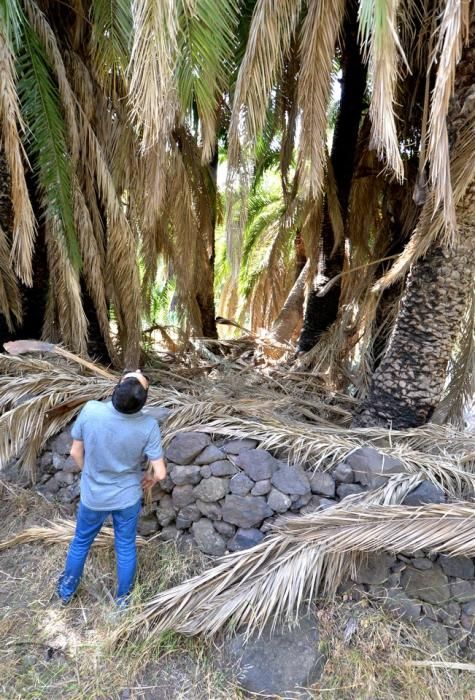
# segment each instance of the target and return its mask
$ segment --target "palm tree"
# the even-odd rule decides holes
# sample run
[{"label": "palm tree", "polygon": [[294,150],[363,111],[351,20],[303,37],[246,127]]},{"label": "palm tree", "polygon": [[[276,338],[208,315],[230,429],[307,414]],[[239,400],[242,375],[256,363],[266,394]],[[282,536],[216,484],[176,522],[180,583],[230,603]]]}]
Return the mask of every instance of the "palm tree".
[{"label": "palm tree", "polygon": [[[473,103],[475,75],[475,14],[472,10],[467,41],[455,74],[456,88],[447,119],[450,154],[450,176],[453,187],[457,225],[453,240],[444,241],[442,216],[439,212],[435,217],[433,196],[429,196],[422,211],[415,234],[408,247],[406,258],[402,257],[395,275],[405,269],[417,245],[420,257],[410,271],[404,295],[387,351],[374,376],[371,390],[355,418],[355,424],[359,426],[379,424],[401,429],[429,422],[442,396],[448,366],[466,310],[472,303],[475,262],[475,166],[471,155],[475,146],[475,111]],[[473,336],[473,315],[469,314],[465,322],[464,335],[471,351]],[[466,362],[470,367],[470,356]]]},{"label": "palm tree", "polygon": [[[85,13],[72,3],[44,3],[34,0],[2,0],[0,7],[1,136],[8,176],[3,182],[11,197],[11,215],[4,224],[2,274],[11,299],[10,263],[26,297],[28,288],[38,285],[37,252],[45,249],[47,296],[41,320],[41,334],[48,339],[59,340],[82,355],[99,330],[110,357],[132,365],[139,361],[142,318],[145,314],[159,254],[165,258],[178,283],[178,305],[189,324],[199,333],[214,334],[213,253],[216,188],[214,156],[225,88],[232,65],[237,4],[230,0],[219,4],[206,0],[195,3],[115,0],[92,0]],[[3,336],[30,331],[27,304],[22,327],[18,305],[7,301],[4,292],[1,307],[7,323]],[[111,320],[116,328],[116,339],[111,336]],[[142,291],[139,268],[144,270]]]},{"label": "palm tree", "polygon": [[[230,127],[230,161],[236,172],[269,118],[267,111],[280,87],[283,66],[297,43],[300,66],[297,78],[297,112],[302,123],[297,144],[299,195],[307,194],[307,201],[314,205],[313,231],[306,231],[307,253],[311,256],[310,275],[319,265],[316,251],[323,260],[323,270],[341,273],[317,295],[308,295],[306,317],[300,345],[306,349],[321,335],[311,359],[321,368],[342,366],[344,383],[353,382],[364,393],[368,375],[362,378],[348,371],[348,362],[360,355],[360,369],[371,370],[375,338],[388,337],[388,325],[381,315],[387,294],[380,295],[387,283],[375,284],[379,274],[388,282],[400,279],[437,240],[455,247],[460,237],[455,225],[455,203],[463,195],[462,180],[467,184],[470,147],[460,146],[459,156],[452,156],[452,181],[449,172],[450,157],[446,127],[448,102],[472,6],[459,1],[435,2],[421,10],[416,4],[381,3],[376,0],[360,0],[358,8],[358,38],[363,58],[368,67],[367,91],[369,106],[367,114],[363,102],[364,79],[360,79],[355,123],[349,121],[355,110],[345,113],[345,100],[341,100],[331,158],[325,157],[326,111],[329,103],[330,81],[334,57],[343,55],[338,47],[359,51],[354,41],[356,9],[350,4],[335,3],[329,8],[321,2],[279,3],[277,12],[271,3],[261,0],[255,6],[247,49],[240,69]],[[454,336],[466,309],[464,284],[459,291],[461,303],[454,302],[450,322],[439,326],[443,370],[454,347]],[[347,172],[337,177],[339,133],[351,134]],[[408,321],[410,289],[424,263],[420,262],[409,278],[406,301],[401,307],[397,328],[404,328]],[[431,362],[438,397],[444,372]],[[376,374],[373,394],[383,383],[385,359]],[[466,52],[458,69],[463,72],[473,64]],[[387,258],[402,254],[396,265],[387,273]],[[414,228],[418,206],[426,200],[418,227]],[[311,310],[325,302],[324,310],[315,321]],[[354,61],[346,66],[340,57],[340,64],[349,72],[358,68]],[[414,367],[412,393],[417,396],[417,371]],[[431,412],[423,410],[421,401],[419,421],[427,419]],[[375,318],[386,325],[385,335],[375,325]],[[438,278],[427,276],[425,282],[435,284]],[[396,348],[394,331],[390,348]],[[355,77],[347,87],[359,83]],[[344,253],[340,243],[346,240]],[[389,408],[382,420],[388,420]]]}]

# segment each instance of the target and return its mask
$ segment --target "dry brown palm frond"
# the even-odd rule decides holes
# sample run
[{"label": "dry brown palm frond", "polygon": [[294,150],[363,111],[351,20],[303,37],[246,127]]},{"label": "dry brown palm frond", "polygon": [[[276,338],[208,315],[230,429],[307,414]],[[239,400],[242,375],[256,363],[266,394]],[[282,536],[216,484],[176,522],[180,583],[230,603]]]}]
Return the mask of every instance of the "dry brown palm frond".
[{"label": "dry brown palm frond", "polygon": [[98,193],[107,217],[107,246],[106,267],[110,272],[110,280],[114,298],[125,363],[131,366],[138,365],[140,350],[140,283],[136,258],[136,241],[130,224],[125,213],[123,205],[119,198],[103,149],[92,127],[81,109],[79,119],[84,147],[82,151],[87,167],[91,169],[96,181]]},{"label": "dry brown palm frond", "polygon": [[449,101],[453,93],[456,66],[460,59],[462,54],[463,35],[468,24],[469,7],[470,3],[463,0],[447,0],[444,7],[438,40],[432,59],[433,63],[438,56],[438,67],[432,96],[427,154],[427,160],[430,164],[429,175],[435,195],[434,202],[434,212],[442,205],[447,239],[451,239],[455,233],[456,227],[456,220],[450,170],[449,142],[447,128],[447,118],[449,106]]},{"label": "dry brown palm frond", "polygon": [[306,16],[302,26],[300,56],[301,64],[298,83],[298,102],[301,112],[301,126],[299,160],[302,181],[308,180],[311,196],[316,197],[322,192],[324,185],[324,171],[327,160],[325,152],[328,104],[330,100],[332,64],[335,52],[335,47],[343,19],[345,4],[343,0],[310,0]]},{"label": "dry brown palm frond", "polygon": [[35,218],[29,195],[25,177],[23,160],[25,156],[19,133],[19,128],[24,131],[24,125],[21,117],[16,86],[16,77],[14,65],[14,58],[6,36],[0,26],[0,121],[2,125],[2,136],[4,151],[10,175],[11,197],[13,212],[12,250],[11,255],[16,273],[25,284],[31,286],[32,282],[32,259],[36,227]]},{"label": "dry brown palm frond", "polygon": [[65,344],[74,352],[82,356],[87,356],[87,320],[83,309],[79,277],[78,272],[74,268],[67,251],[65,241],[58,227],[58,221],[46,221],[45,231],[50,277],[49,281],[50,287],[50,294],[54,295],[57,311],[57,316],[55,320],[61,331],[61,336]]},{"label": "dry brown palm frond", "polygon": [[[427,479],[442,485],[450,493],[456,495],[475,488],[475,472],[468,471],[466,466],[462,469],[460,462],[462,455],[450,455],[443,450],[443,443],[439,436],[438,443],[442,448],[435,454],[420,451],[407,444],[407,436],[402,437],[399,442],[394,432],[361,429],[351,430],[340,428],[332,428],[324,423],[320,426],[303,426],[301,422],[280,419],[265,415],[258,421],[250,417],[234,416],[214,419],[204,424],[193,425],[187,428],[237,438],[249,437],[258,440],[260,447],[286,456],[289,461],[307,465],[307,469],[322,470],[329,469],[372,440],[380,453],[395,457],[400,460],[408,472],[412,474],[423,473]],[[464,439],[464,451],[468,452],[474,440]],[[389,439],[391,446],[382,446],[377,442],[379,434],[379,439]],[[432,430],[429,434],[436,435],[438,430]],[[256,412],[260,410],[256,402]]]},{"label": "dry brown palm frond", "polygon": [[17,280],[14,274],[10,257],[10,252],[6,237],[0,225],[0,311],[3,315],[10,331],[14,330],[15,321],[19,323],[22,317],[22,303]]},{"label": "dry brown palm frond", "polygon": [[299,16],[301,0],[282,0],[276,4],[273,0],[258,0],[254,8],[246,50],[239,71],[235,92],[229,131],[229,143],[228,158],[230,170],[238,166],[239,162],[242,112],[245,108],[245,138],[247,142],[255,140],[261,132],[264,125],[269,97],[277,76],[282,67],[284,57],[288,54]]},{"label": "dry brown palm frond", "polygon": [[75,179],[74,186],[74,216],[83,266],[83,273],[86,286],[93,302],[100,329],[110,357],[112,361],[116,360],[116,354],[111,335],[105,284],[105,276],[103,266],[103,258],[94,233],[93,225],[84,195]]},{"label": "dry brown palm frond", "polygon": [[399,70],[398,66],[400,58],[405,59],[397,31],[397,13],[399,0],[387,0],[376,7],[375,0],[362,0],[359,9],[359,20],[360,36],[366,60],[369,62],[369,73],[372,85],[370,112],[372,125],[370,147],[376,149],[381,163],[387,163],[388,168],[392,170],[399,181],[405,176],[400,153],[394,111],[394,101],[396,84]]},{"label": "dry brown palm frond", "polygon": [[426,550],[451,556],[475,556],[475,505],[467,503],[456,503],[415,508],[399,506],[361,506],[337,507],[303,516],[278,521],[271,535],[256,547],[223,557],[215,567],[169,590],[160,593],[145,604],[117,630],[115,641],[123,641],[138,634],[159,634],[169,629],[188,635],[215,633],[230,621],[236,626],[244,625],[249,633],[262,630],[268,620],[283,618],[290,622],[296,621],[299,608],[309,604],[317,593],[327,596],[333,595],[340,582],[356,568],[358,555],[385,550],[392,552]]},{"label": "dry brown palm frond", "polygon": [[159,2],[152,0],[133,0],[132,5],[132,14],[134,27],[132,48],[129,67],[130,81],[129,95],[131,110],[131,116],[135,124],[141,131],[141,143],[143,151],[159,143],[163,149],[174,125],[177,108],[177,97],[175,93],[174,73],[176,60],[178,21],[178,4],[172,0],[163,0]]},{"label": "dry brown palm frond", "polygon": [[[28,528],[7,540],[0,543],[0,551],[24,544],[41,542],[44,544],[60,544],[69,543],[74,535],[76,525],[75,521],[63,519],[59,519],[54,521],[48,521],[48,526],[41,527],[39,526]],[[108,526],[104,526],[101,531],[95,539],[93,545],[97,547],[109,547],[113,545],[114,539],[114,532],[112,527]],[[142,546],[148,542],[138,535],[136,541],[137,546]]]},{"label": "dry brown palm frond", "polygon": [[449,421],[463,426],[463,416],[465,407],[472,401],[475,393],[475,292],[473,292],[464,318],[462,322],[460,332],[455,344],[455,350],[448,369],[449,382],[440,403],[434,411],[433,422],[444,422]]}]

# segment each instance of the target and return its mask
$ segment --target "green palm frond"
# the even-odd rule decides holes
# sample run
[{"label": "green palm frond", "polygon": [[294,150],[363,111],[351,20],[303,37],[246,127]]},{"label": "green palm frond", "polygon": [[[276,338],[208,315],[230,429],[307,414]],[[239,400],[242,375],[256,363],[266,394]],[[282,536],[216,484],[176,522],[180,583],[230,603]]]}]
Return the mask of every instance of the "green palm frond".
[{"label": "green palm frond", "polygon": [[20,3],[16,0],[0,0],[0,21],[2,26],[2,30],[12,43],[13,43],[18,47],[21,42],[22,32],[24,20],[24,15]]},{"label": "green palm frond", "polygon": [[62,112],[58,90],[53,78],[49,63],[42,46],[29,24],[24,21],[19,61],[19,90],[23,115],[28,129],[27,150],[32,155],[31,159],[35,166],[38,183],[41,191],[44,214],[48,219],[59,223],[65,239],[70,259],[77,269],[80,263],[79,248],[74,223],[74,211],[72,181],[72,168],[67,145],[67,131]]},{"label": "green palm frond", "polygon": [[180,30],[178,42],[178,59],[177,74],[178,90],[182,112],[187,115],[195,104],[200,120],[201,138],[203,145],[203,156],[205,161],[210,160],[215,144],[217,107],[220,96],[227,86],[232,68],[236,44],[235,33],[238,16],[238,0],[222,0],[218,4],[213,0],[197,0],[193,3],[181,2],[179,20]]},{"label": "green palm frond", "polygon": [[129,61],[132,32],[132,18],[130,0],[92,0],[90,8],[92,24],[91,49],[96,69],[103,77],[111,76],[113,81],[119,73],[123,76]]}]

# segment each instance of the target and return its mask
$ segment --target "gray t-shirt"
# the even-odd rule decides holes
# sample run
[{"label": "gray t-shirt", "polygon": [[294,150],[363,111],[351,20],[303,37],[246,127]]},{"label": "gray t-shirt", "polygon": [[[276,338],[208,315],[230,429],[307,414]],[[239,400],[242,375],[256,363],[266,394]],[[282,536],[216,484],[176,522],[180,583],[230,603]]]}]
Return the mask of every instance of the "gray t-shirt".
[{"label": "gray t-shirt", "polygon": [[135,504],[142,496],[141,477],[141,466],[145,457],[153,461],[163,456],[159,426],[155,419],[142,411],[129,415],[121,413],[114,408],[111,402],[88,401],[82,409],[72,429],[72,439],[84,441],[84,465],[81,480],[81,500],[85,506],[93,510],[108,511],[123,509]]}]

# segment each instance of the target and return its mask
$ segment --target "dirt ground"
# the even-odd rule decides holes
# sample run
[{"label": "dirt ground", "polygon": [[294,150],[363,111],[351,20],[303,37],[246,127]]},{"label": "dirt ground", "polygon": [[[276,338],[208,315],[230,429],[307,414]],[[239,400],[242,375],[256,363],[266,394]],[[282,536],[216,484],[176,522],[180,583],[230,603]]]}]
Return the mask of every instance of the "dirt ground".
[{"label": "dirt ground", "polygon": [[[91,554],[78,595],[65,609],[55,601],[54,590],[56,578],[63,564],[67,545],[34,542],[0,551],[0,699],[6,700],[238,700],[245,697],[235,683],[235,672],[223,655],[219,640],[187,639],[171,633],[131,644],[120,650],[111,648],[110,636],[118,622],[111,595],[115,581],[113,549],[101,548]],[[410,627],[387,619],[364,601],[359,604],[324,606],[318,611],[322,648],[328,659],[320,683],[312,689],[312,697],[339,700],[424,700],[428,699],[475,700],[475,674],[469,670],[462,671],[445,666],[439,669],[429,664],[451,661],[432,648]],[[139,601],[190,576],[209,564],[201,555],[179,552],[174,545],[157,543],[140,551],[136,597]],[[57,508],[29,490],[0,484],[0,543],[28,527],[42,525],[61,514]],[[355,631],[350,641],[344,636],[349,614],[355,619]],[[428,666],[416,667],[412,661],[422,659]]]}]

